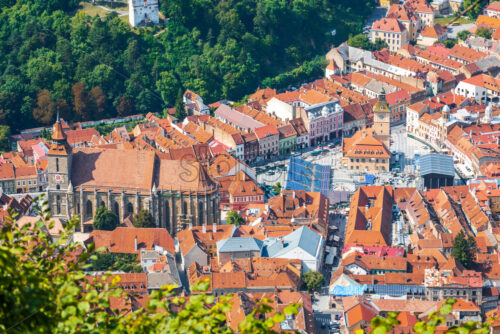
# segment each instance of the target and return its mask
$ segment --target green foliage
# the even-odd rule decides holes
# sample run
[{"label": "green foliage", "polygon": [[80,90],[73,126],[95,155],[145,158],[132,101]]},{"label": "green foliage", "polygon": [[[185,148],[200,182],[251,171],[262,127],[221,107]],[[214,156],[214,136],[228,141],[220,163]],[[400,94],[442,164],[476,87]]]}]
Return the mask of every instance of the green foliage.
[{"label": "green foliage", "polygon": [[[94,246],[91,244],[84,248],[79,244],[72,242],[72,231],[78,224],[78,218],[71,219],[58,239],[53,240],[43,225],[51,219],[47,203],[43,203],[39,209],[41,220],[34,225],[18,228],[14,219],[8,217],[5,223],[0,230],[0,301],[0,333],[115,333],[119,334],[160,333],[232,333],[231,329],[227,326],[225,313],[231,309],[230,295],[217,298],[203,293],[187,297],[173,296],[174,286],[166,286],[159,290],[153,291],[145,307],[125,314],[111,306],[111,299],[123,299],[128,306],[132,304],[131,296],[117,285],[120,281],[119,276],[112,277],[109,273],[92,279],[85,276],[84,271],[92,267],[86,263],[96,259]],[[273,310],[268,305],[269,300],[259,301],[258,307],[241,323],[243,333],[271,333],[271,327],[285,317],[279,313],[269,320],[265,320],[266,314]],[[211,284],[207,280],[191,286],[191,291],[205,292]],[[292,305],[284,310],[285,314],[297,313],[297,305]]]},{"label": "green foliage", "polygon": [[[419,334],[434,334],[439,326],[446,326],[446,316],[450,314],[456,301],[455,299],[448,299],[439,311],[434,311],[424,320],[418,322],[413,326],[413,331]],[[398,312],[389,312],[387,318],[379,317],[374,317],[370,322],[370,326],[372,329],[371,333],[376,334],[383,334],[390,333],[393,327],[399,324],[399,321],[397,320]],[[454,326],[449,328],[445,333],[456,334],[472,333],[483,334],[488,334],[490,331],[490,324],[488,321],[484,322],[467,321],[467,322],[458,326]],[[355,334],[363,334],[365,330],[356,330]]]},{"label": "green foliage", "polygon": [[240,215],[238,211],[234,210],[232,210],[228,212],[226,216],[226,220],[228,224],[232,224],[236,226],[242,225],[245,223],[245,219]]},{"label": "green foliage", "polygon": [[[224,98],[236,100],[253,91],[261,82],[268,82],[271,87],[286,87],[319,77],[323,74],[324,59],[314,58],[325,53],[329,47],[346,39],[349,34],[360,32],[365,18],[370,14],[375,2],[359,0],[321,0],[315,1],[293,0],[286,2],[279,0],[174,0],[160,2],[162,13],[169,19],[165,27],[134,30],[114,12],[102,18],[90,17],[81,12],[71,17],[66,11],[75,10],[77,0],[25,0],[21,1],[1,0],[0,7],[0,109],[5,118],[2,122],[14,131],[43,124],[49,120],[54,107],[49,98],[59,106],[69,106],[65,119],[77,121],[137,113],[156,112],[176,105],[178,89],[190,89],[201,95],[208,103]],[[47,91],[42,95],[45,109],[36,105],[41,90]],[[32,113],[36,107],[38,112],[37,117]],[[330,33],[336,28],[336,36]],[[98,86],[102,93],[95,91]]]},{"label": "green foliage", "polygon": [[381,39],[377,39],[374,44],[371,42],[368,37],[364,34],[357,34],[359,35],[350,36],[347,42],[349,46],[359,48],[370,51],[375,51],[383,49],[388,47],[387,43]]},{"label": "green foliage", "polygon": [[476,30],[476,35],[480,37],[482,37],[486,39],[491,39],[492,34],[490,30],[489,29],[484,27],[481,27]]},{"label": "green foliage", "polygon": [[465,30],[458,32],[457,37],[457,38],[463,41],[465,41],[468,37],[470,34],[470,32],[466,30]]},{"label": "green foliage", "polygon": [[327,65],[324,56],[319,56],[310,61],[306,61],[300,66],[290,71],[282,73],[278,75],[273,78],[267,78],[262,81],[262,86],[280,89],[290,88],[292,86],[298,86],[302,83],[310,81],[319,77],[323,74],[324,69]]},{"label": "green foliage", "polygon": [[183,101],[183,94],[181,89],[179,89],[175,104],[175,112],[174,116],[180,121],[182,121],[187,115],[185,108],[185,105]]},{"label": "green foliage", "polygon": [[279,182],[278,181],[275,185],[271,186],[275,193],[280,194],[282,189],[281,183]]},{"label": "green foliage", "polygon": [[[485,3],[484,1],[480,1],[478,5],[476,6],[465,15],[471,19],[476,19],[483,11]],[[472,4],[477,2],[477,0],[464,0],[462,4],[462,8],[465,9],[469,8]]]},{"label": "green foliage", "polygon": [[153,216],[152,216],[148,210],[143,209],[133,216],[132,221],[133,225],[138,228],[154,228],[156,227]]},{"label": "green foliage", "polygon": [[10,151],[11,148],[9,138],[11,133],[10,131],[10,127],[5,125],[0,125],[0,152]]},{"label": "green foliage", "polygon": [[473,237],[466,237],[466,236],[462,229],[457,235],[454,240],[454,245],[452,255],[455,259],[459,261],[462,265],[468,269],[472,268],[474,264],[475,256],[477,249],[476,243]]},{"label": "green foliage", "polygon": [[142,269],[138,262],[137,254],[127,254],[115,253],[104,252],[96,254],[95,258],[90,261],[90,266],[89,270],[94,271],[121,271],[129,273],[137,273],[142,272]]},{"label": "green foliage", "polygon": [[443,43],[445,47],[450,49],[454,47],[453,46],[457,44],[457,40],[453,39],[448,39],[443,42]]},{"label": "green foliage", "polygon": [[119,224],[117,216],[111,211],[107,209],[103,206],[100,206],[96,211],[94,218],[93,225],[94,230],[104,230],[111,231],[115,229]]},{"label": "green foliage", "polygon": [[302,280],[306,286],[308,291],[311,293],[320,289],[324,282],[324,278],[322,274],[319,272],[310,270],[302,276]]}]

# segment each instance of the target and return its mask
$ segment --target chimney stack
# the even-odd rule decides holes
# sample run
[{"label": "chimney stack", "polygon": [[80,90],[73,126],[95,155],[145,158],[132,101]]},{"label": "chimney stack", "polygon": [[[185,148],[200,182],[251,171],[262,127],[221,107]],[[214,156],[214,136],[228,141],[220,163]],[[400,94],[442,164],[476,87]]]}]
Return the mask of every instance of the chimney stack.
[{"label": "chimney stack", "polygon": [[213,233],[217,232],[217,225],[214,223],[212,224],[213,228],[212,229]]},{"label": "chimney stack", "polygon": [[134,241],[134,250],[137,251],[138,249],[138,240],[137,236],[135,236]]},{"label": "chimney stack", "polygon": [[193,223],[189,223],[188,226],[189,226],[189,230],[192,230],[193,225],[191,224]]},{"label": "chimney stack", "polygon": [[205,233],[206,233],[206,224],[203,224],[202,227],[202,232]]}]

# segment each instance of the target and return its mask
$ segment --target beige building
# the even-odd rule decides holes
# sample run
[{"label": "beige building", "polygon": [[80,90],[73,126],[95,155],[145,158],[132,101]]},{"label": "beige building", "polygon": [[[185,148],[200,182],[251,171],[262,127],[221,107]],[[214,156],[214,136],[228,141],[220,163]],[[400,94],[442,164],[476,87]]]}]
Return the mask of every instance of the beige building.
[{"label": "beige building", "polygon": [[396,51],[399,49],[409,41],[408,31],[404,25],[395,18],[384,18],[375,22],[372,27],[372,42],[375,42],[378,38],[386,42],[390,51]]}]

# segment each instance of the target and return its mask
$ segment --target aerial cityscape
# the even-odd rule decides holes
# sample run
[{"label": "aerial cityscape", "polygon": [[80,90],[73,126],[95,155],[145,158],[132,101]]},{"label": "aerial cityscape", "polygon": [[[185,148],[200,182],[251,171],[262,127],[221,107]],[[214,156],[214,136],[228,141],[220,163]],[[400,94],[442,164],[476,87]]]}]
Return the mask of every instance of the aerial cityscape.
[{"label": "aerial cityscape", "polygon": [[500,1],[474,0],[323,0],[319,1],[243,0],[0,0],[0,333],[373,333],[500,333]]}]

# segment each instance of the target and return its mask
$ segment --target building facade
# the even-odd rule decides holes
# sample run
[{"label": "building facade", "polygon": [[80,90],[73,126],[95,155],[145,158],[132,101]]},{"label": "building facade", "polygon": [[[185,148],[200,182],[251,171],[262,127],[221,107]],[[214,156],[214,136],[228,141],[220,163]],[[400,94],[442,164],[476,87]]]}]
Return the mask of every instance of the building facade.
[{"label": "building facade", "polygon": [[165,228],[173,235],[190,224],[195,225],[218,223],[220,219],[218,186],[210,177],[200,163],[188,161],[170,160],[161,160],[154,152],[148,151],[82,148],[72,150],[68,145],[59,120],[55,123],[52,137],[53,141],[48,154],[48,200],[54,218],[68,219],[75,215],[80,217],[81,230],[90,230],[93,218],[98,207],[103,206],[114,212],[122,220],[142,209],[148,209],[155,219],[156,226]]},{"label": "building facade", "polygon": [[159,23],[159,17],[158,0],[128,0],[129,10],[129,20],[130,24],[134,27],[142,25],[154,24],[155,25]]}]

